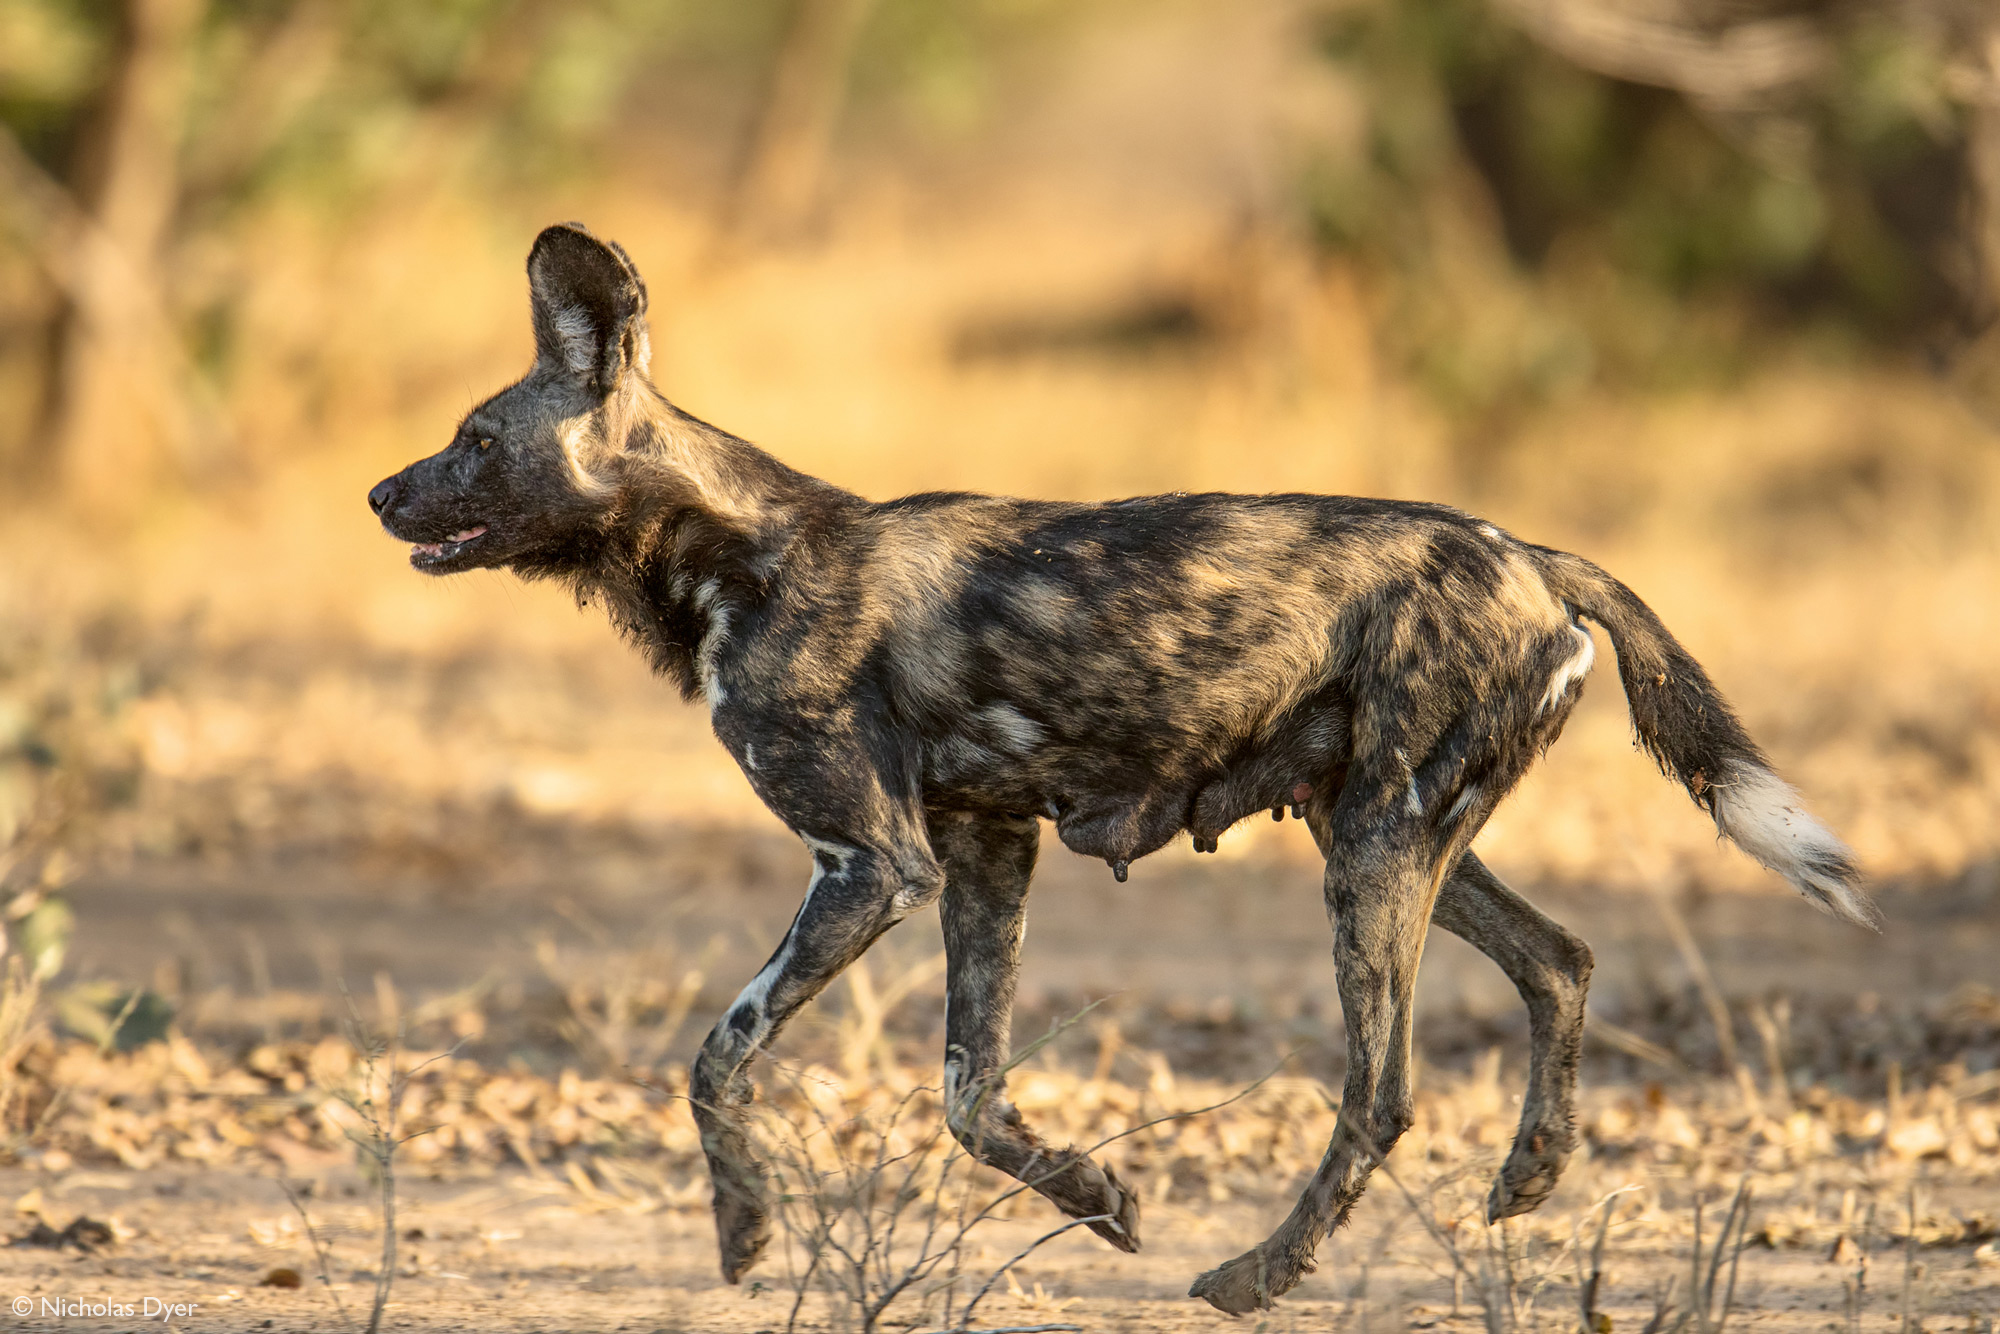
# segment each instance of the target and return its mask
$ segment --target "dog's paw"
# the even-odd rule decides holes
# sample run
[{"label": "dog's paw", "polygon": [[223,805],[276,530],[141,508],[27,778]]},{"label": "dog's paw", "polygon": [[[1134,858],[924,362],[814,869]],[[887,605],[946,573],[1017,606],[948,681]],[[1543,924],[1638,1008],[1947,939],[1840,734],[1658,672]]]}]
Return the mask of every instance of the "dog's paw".
[{"label": "dog's paw", "polygon": [[1280,1286],[1274,1282],[1262,1247],[1258,1247],[1196,1278],[1189,1290],[1190,1297],[1199,1297],[1218,1310],[1231,1315],[1245,1315],[1257,1310],[1271,1309],[1276,1298],[1296,1283],[1296,1277]]},{"label": "dog's paw", "polygon": [[1553,1192],[1567,1160],[1568,1150],[1558,1147],[1554,1136],[1533,1134],[1517,1142],[1494,1182],[1487,1203],[1487,1220],[1492,1222],[1530,1212],[1539,1207]]},{"label": "dog's paw", "polygon": [[1112,1215],[1108,1221],[1088,1223],[1089,1229],[1123,1252],[1134,1253],[1140,1249],[1139,1227],[1140,1205],[1137,1194],[1118,1179],[1110,1167],[1104,1165],[1101,1169],[1105,1182],[1105,1204],[1092,1212]]},{"label": "dog's paw", "polygon": [[715,1210],[722,1275],[727,1283],[734,1285],[755,1265],[770,1240],[772,1224],[763,1200],[739,1191],[717,1192]]}]

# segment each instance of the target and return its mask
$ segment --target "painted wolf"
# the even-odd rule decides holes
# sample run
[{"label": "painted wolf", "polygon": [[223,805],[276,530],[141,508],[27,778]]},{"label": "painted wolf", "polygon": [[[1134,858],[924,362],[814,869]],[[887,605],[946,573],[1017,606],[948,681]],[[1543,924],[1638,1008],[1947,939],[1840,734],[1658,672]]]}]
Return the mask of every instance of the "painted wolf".
[{"label": "painted wolf", "polygon": [[934,492],[874,503],[807,475],[672,406],[650,380],[646,288],[626,252],[574,224],[543,230],[527,259],[536,360],[526,376],[470,411],[446,447],[372,488],[369,505],[426,574],[503,566],[593,601],[689,700],[700,702],[759,797],[811,850],[812,880],[781,945],[710,1032],[690,1072],[690,1097],[711,1171],[723,1277],[735,1283],[757,1259],[771,1234],[764,1169],[747,1128],[748,1065],[791,1016],[895,923],[937,903],[948,954],[945,1119],[973,1155],[1022,1180],[1122,1251],[1139,1246],[1139,1200],[1110,1167],[1041,1140],[1004,1096],[1011,1014],[1027,892],[1045,819],[1069,849],[1107,862],[1115,875],[1185,832],[1199,851],[1253,813],[1304,818],[1320,851],[1347,1047],[1341,1119],[1317,1174],[1271,1238],[1195,1281],[1191,1293],[1232,1314],[1268,1306],[1312,1269],[1316,1247],[1358,1199],[1375,1162],[1411,1123],[1412,986],[1432,921],[1489,954],[1518,987],[1531,1015],[1531,1072],[1518,1134],[1487,1201],[1494,1219],[1532,1210],[1550,1193],[1575,1143],[1572,1106],[1591,956],[1586,945],[1510,890],[1468,848],[1490,814],[1565,724],[1594,660],[1586,618],[1609,634],[1639,741],[1727,837],[1821,908],[1864,926],[1876,921],[1851,855],[1782,782],[1705,673],[1634,593],[1586,559],[1529,543],[1445,505],[1309,495],[1172,494],[1087,505]]}]

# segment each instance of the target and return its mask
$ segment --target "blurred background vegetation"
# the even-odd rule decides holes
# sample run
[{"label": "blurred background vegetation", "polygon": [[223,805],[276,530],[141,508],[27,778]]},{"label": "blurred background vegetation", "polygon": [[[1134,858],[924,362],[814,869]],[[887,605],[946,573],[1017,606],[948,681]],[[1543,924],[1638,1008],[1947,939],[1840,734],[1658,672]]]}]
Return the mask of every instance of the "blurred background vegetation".
[{"label": "blurred background vegetation", "polygon": [[[1221,8],[1114,0],[741,0],[437,0],[5,0],[0,5],[0,385],[0,453],[12,491],[51,485],[116,505],[167,475],[238,469],[272,448],[232,402],[257,356],[258,234],[332,248],[390,203],[402,216],[440,198],[468,201],[525,235],[552,191],[620,179],[669,197],[722,235],[767,244],[808,244],[899,176],[904,189],[950,195],[956,175],[1006,169],[1000,131],[1079,48],[1105,61],[1110,86],[1165,26],[1231,23]],[[1382,358],[1444,415],[1463,449],[1502,448],[1534,411],[1591,390],[1650,392],[1729,382],[1779,358],[1912,361],[1948,377],[1993,411],[1991,326],[2000,307],[2000,23],[1984,0],[1328,0],[1239,10],[1276,87],[1245,83],[1224,91],[1267,104],[1217,205],[1298,265],[1344,268],[1365,289],[1369,332]],[[1124,308],[1020,321],[960,338],[961,352],[1196,339],[1247,317],[1236,291],[1148,293]],[[338,392],[295,366],[290,393]],[[1217,82],[1259,77],[1223,67]]]},{"label": "blurred background vegetation", "polygon": [[[318,932],[377,887],[539,886],[504,905],[656,887],[663,873],[768,887],[744,959],[781,929],[803,870],[705,727],[557,593],[492,574],[422,581],[361,505],[370,483],[445,442],[460,413],[528,363],[522,256],[538,227],[572,217],[625,244],[651,281],[655,378],[677,402],[814,472],[876,498],[937,486],[1081,498],[1196,488],[1357,492],[1443,499],[1608,564],[1660,609],[1882,882],[2000,894],[2000,332],[2000,10],[1986,0],[0,0],[0,893],[17,923],[73,892],[79,941],[64,967],[181,997],[242,961],[153,971],[156,954],[218,905],[320,903]],[[1607,679],[1480,846],[1507,873],[1535,886],[1772,888],[1760,871],[1727,855],[1631,748],[1621,700]],[[320,957],[301,944],[287,962],[253,951],[238,988],[310,984]],[[1268,821],[1224,846],[1284,861],[1312,853]],[[370,958],[399,976],[458,964],[403,956],[410,934]],[[1178,849],[1145,870],[1219,893]]]}]

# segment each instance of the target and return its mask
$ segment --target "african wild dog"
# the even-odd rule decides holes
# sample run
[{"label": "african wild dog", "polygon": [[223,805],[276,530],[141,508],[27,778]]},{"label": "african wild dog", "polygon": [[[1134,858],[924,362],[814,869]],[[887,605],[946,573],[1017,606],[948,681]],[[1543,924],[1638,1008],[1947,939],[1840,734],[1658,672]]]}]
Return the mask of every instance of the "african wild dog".
[{"label": "african wild dog", "polygon": [[1186,831],[1200,850],[1254,812],[1302,816],[1320,848],[1348,1048],[1341,1121],[1318,1173],[1270,1240],[1196,1280],[1192,1291],[1228,1313],[1266,1306],[1297,1283],[1411,1118],[1411,990],[1432,920],[1489,954],[1515,982],[1531,1013],[1532,1069],[1518,1136],[1488,1199],[1496,1219],[1537,1207],[1573,1150],[1572,1106],[1590,950],[1502,884],[1468,849],[1489,814],[1564,725],[1594,657],[1585,617],[1609,633],[1639,740],[1728,837],[1822,908],[1862,925],[1875,920],[1849,854],[1774,772],[1703,671],[1634,594],[1595,566],[1439,505],[1303,495],[1171,495],[1087,505],[930,493],[874,504],[795,470],[666,403],[648,378],[647,291],[625,252],[574,225],[545,229],[527,260],[537,358],[527,376],[471,411],[445,449],[375,486],[369,504],[426,573],[504,566],[596,600],[661,673],[708,707],[714,728],[761,798],[811,849],[812,882],[782,944],[705,1040],[689,1080],[711,1174],[724,1278],[737,1282],[770,1235],[763,1166],[746,1131],[747,1065],[804,1003],[903,917],[938,902],[948,954],[946,1120],[971,1152],[1036,1189],[1123,1251],[1138,1247],[1138,1200],[1107,1166],[1040,1141],[1000,1088],[1028,887],[1044,818],[1070,849],[1107,861],[1116,873]]}]

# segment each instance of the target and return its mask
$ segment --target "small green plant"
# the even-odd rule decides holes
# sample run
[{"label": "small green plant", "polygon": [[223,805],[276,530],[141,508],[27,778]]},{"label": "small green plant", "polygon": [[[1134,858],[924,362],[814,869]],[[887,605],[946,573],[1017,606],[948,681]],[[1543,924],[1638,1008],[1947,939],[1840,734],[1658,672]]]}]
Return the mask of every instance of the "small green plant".
[{"label": "small green plant", "polygon": [[[17,1152],[33,1140],[41,1125],[17,1133],[14,1126],[27,1085],[20,1072],[21,1063],[44,1030],[44,994],[46,983],[61,970],[75,920],[64,901],[49,896],[44,885],[14,895],[4,915],[11,928],[0,933],[0,948],[6,948],[0,974],[0,1133],[10,1152]],[[40,1117],[44,1125],[60,1105],[60,1098],[51,1101]]]}]

